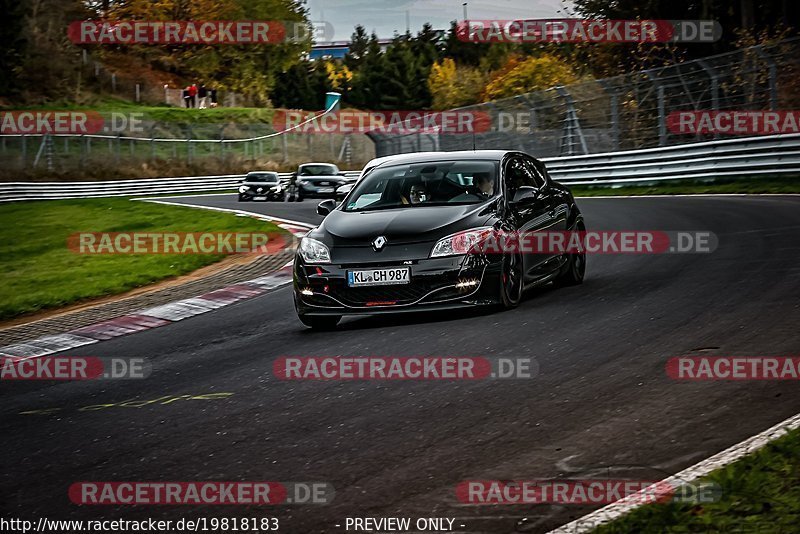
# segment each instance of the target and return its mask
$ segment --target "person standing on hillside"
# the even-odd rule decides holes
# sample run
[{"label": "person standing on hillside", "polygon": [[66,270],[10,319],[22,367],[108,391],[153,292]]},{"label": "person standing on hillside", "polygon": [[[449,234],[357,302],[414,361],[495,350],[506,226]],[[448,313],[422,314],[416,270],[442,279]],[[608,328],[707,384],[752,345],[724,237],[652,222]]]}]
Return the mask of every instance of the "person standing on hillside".
[{"label": "person standing on hillside", "polygon": [[192,84],[189,88],[190,103],[190,107],[192,107],[192,108],[196,107],[196,99],[198,92],[198,88],[196,84]]},{"label": "person standing on hillside", "polygon": [[190,107],[190,100],[191,100],[189,92],[190,92],[190,89],[187,85],[182,91],[182,95],[186,109]]},{"label": "person standing on hillside", "polygon": [[199,101],[198,105],[199,109],[206,109],[207,107],[208,91],[205,85],[201,83],[198,93]]}]

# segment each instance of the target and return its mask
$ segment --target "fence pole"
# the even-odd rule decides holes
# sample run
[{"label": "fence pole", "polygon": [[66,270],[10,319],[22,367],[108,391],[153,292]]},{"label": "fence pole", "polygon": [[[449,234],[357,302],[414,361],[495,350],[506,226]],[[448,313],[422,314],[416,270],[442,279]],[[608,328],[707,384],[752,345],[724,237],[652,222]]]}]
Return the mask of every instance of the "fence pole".
[{"label": "fence pole", "polygon": [[25,169],[27,158],[27,136],[23,134],[21,138],[21,168]]},{"label": "fence pole", "polygon": [[[698,60],[698,64],[703,68],[709,77],[710,81],[710,86],[712,105],[712,110],[716,112],[719,108],[719,77],[715,69],[709,66],[707,62],[703,60]],[[715,130],[713,135],[713,139],[719,139],[719,132]],[[699,138],[701,134],[697,133],[695,137]]]},{"label": "fence pole", "polygon": [[142,102],[141,101],[140,84],[137,83],[135,86],[135,96],[136,100],[134,100],[138,103]]},{"label": "fence pole", "polygon": [[619,150],[619,135],[620,131],[619,124],[619,117],[618,102],[619,98],[617,90],[606,80],[599,80],[599,83],[606,93],[610,95],[610,122],[611,132],[612,150]]},{"label": "fence pole", "polygon": [[112,92],[115,93],[116,93],[117,90],[116,75],[117,74],[113,73],[111,75]]},{"label": "fence pole", "polygon": [[770,110],[773,111],[777,109],[778,105],[777,82],[777,66],[774,59],[763,51],[761,45],[754,47],[756,54],[764,60],[768,64],[769,82],[769,102]]}]

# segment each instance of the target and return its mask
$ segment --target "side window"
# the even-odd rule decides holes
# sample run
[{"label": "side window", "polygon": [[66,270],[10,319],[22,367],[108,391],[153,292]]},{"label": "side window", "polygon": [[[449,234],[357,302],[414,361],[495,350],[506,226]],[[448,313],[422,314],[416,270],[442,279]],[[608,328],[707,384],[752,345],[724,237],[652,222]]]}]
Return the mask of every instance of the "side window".
[{"label": "side window", "polygon": [[534,161],[530,160],[526,160],[526,163],[533,181],[533,185],[538,189],[542,188],[546,183],[546,179],[544,173],[545,172],[543,166],[537,165]]}]

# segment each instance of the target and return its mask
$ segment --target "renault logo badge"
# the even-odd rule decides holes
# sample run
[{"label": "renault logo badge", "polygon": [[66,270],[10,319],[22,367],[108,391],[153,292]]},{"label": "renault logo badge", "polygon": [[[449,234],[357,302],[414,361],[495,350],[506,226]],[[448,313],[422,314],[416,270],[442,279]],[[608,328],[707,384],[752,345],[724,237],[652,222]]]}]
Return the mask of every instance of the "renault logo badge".
[{"label": "renault logo badge", "polygon": [[378,236],[373,242],[373,247],[375,251],[379,251],[382,250],[385,245],[386,245],[387,241],[386,237],[382,236]]}]

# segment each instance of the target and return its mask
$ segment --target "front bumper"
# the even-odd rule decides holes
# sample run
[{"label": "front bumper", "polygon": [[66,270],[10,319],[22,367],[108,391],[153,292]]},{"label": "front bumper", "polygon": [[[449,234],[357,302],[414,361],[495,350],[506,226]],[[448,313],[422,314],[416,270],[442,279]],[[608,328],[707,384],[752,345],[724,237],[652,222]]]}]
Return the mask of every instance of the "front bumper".
[{"label": "front bumper", "polygon": [[[303,197],[308,198],[337,199],[336,190],[339,186],[325,186],[325,187],[306,184],[298,186],[300,193]],[[330,191],[322,191],[326,189],[333,189]]]},{"label": "front bumper", "polygon": [[[501,262],[498,255],[494,257],[474,254],[445,258],[410,260],[410,266],[401,261],[377,263],[306,265],[298,254],[294,266],[294,293],[297,312],[302,315],[358,315],[446,309],[459,307],[495,304],[500,302],[499,291]],[[347,271],[360,269],[406,267],[411,268],[411,282],[406,284],[379,286],[349,287],[347,283]]]}]

